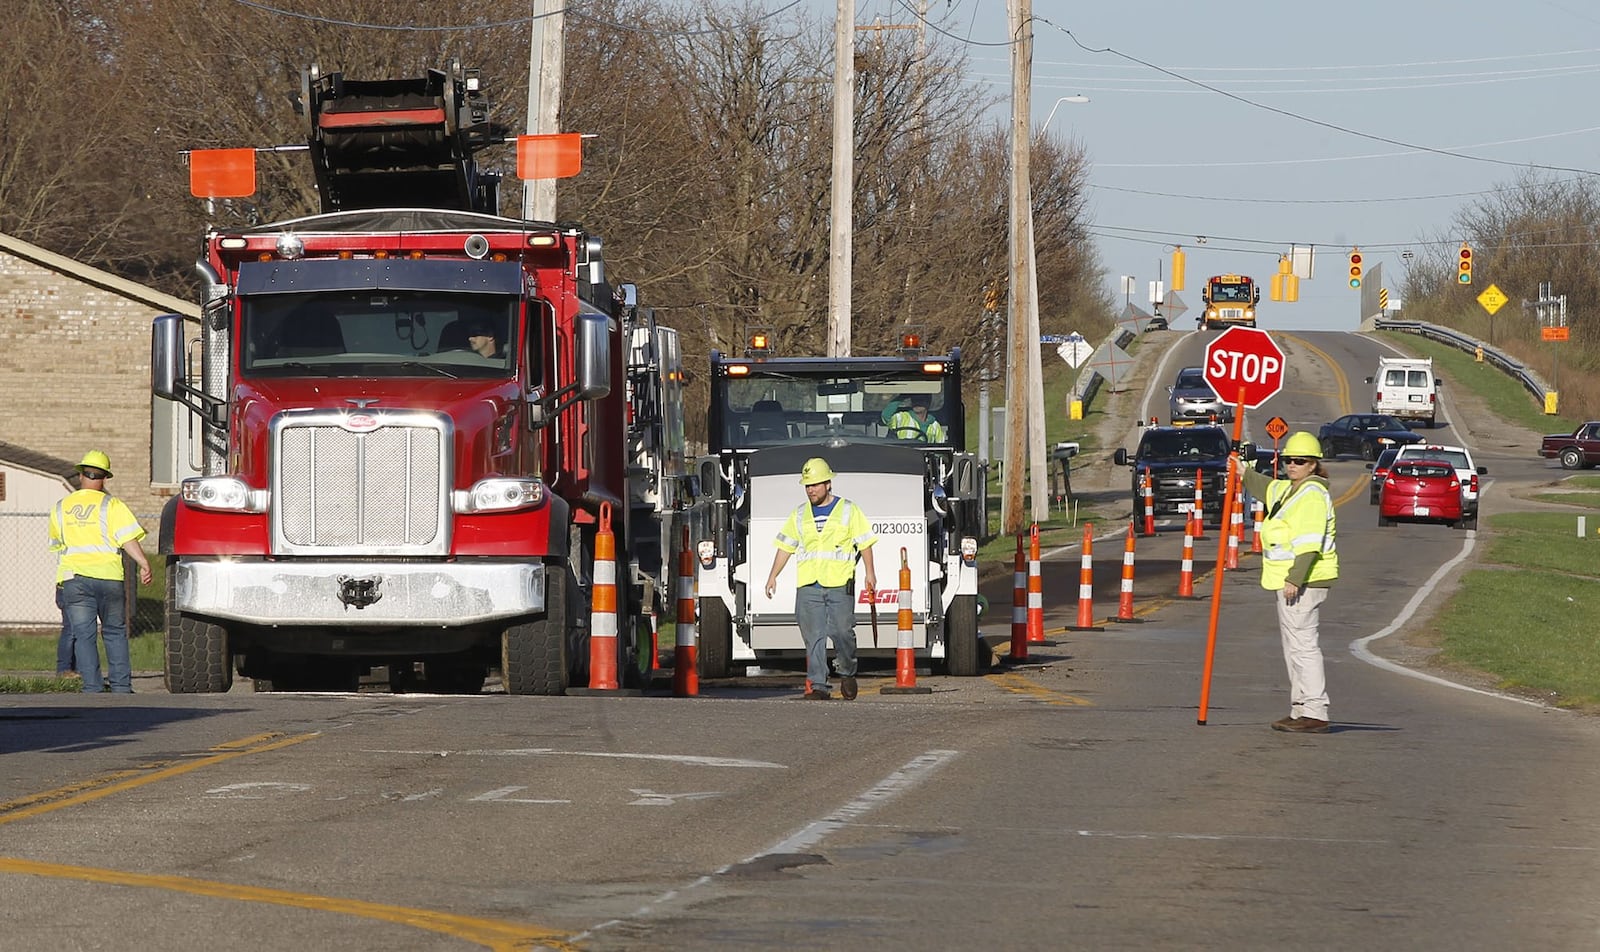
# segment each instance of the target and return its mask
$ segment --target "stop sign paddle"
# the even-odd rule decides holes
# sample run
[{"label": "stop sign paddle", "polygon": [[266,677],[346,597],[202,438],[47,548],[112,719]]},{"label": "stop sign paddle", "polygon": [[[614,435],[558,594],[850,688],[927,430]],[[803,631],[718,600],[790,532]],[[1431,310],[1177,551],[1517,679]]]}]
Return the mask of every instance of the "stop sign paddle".
[{"label": "stop sign paddle", "polygon": [[1250,328],[1234,327],[1228,329],[1210,341],[1206,347],[1203,373],[1207,382],[1222,400],[1241,403],[1246,408],[1255,409],[1280,391],[1283,384],[1285,359],[1283,353],[1266,332]]}]

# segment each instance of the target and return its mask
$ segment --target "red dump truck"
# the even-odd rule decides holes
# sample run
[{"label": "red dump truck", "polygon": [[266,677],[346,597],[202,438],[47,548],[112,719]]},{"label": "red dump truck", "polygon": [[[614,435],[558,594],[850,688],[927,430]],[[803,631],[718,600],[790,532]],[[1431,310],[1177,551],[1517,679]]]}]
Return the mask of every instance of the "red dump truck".
[{"label": "red dump truck", "polygon": [[615,534],[619,608],[616,667],[624,686],[649,677],[648,630],[636,622],[660,577],[683,498],[682,374],[674,335],[634,306],[632,290],[607,283],[599,239],[576,226],[499,216],[498,177],[479,170],[473,154],[507,139],[493,122],[475,73],[454,65],[417,79],[362,82],[307,69],[300,99],[322,213],[263,225],[212,228],[199,265],[207,284],[198,328],[171,314],[155,318],[152,348],[153,392],[194,411],[199,476],[187,479],[162,514],[159,549],[166,562],[166,685],[175,693],[228,691],[235,673],[277,690],[348,690],[382,667],[397,690],[477,693],[495,668],[508,694],[557,694],[588,683],[590,590],[597,533],[606,520]]}]

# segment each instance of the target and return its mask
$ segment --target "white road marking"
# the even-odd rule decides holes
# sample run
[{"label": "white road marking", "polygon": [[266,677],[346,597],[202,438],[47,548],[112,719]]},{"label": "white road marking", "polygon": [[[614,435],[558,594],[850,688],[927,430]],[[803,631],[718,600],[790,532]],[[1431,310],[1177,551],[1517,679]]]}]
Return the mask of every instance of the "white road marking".
[{"label": "white road marking", "polygon": [[476,756],[497,757],[564,756],[630,760],[658,761],[700,766],[738,768],[788,770],[787,765],[764,761],[733,758],[690,755],[655,754],[596,751],[564,751],[548,748],[531,748],[525,749],[473,750],[410,750],[366,749],[362,753],[438,756]]},{"label": "white road marking", "polygon": [[1161,833],[1076,830],[1076,835],[1083,837],[1135,840],[1184,840],[1207,841],[1247,841],[1383,845],[1390,844],[1390,840],[1267,835],[1213,834]]},{"label": "white road marking", "polygon": [[672,806],[681,801],[689,801],[716,798],[725,795],[720,791],[684,793],[660,793],[647,789],[631,789],[630,792],[640,797],[627,805],[650,806]]},{"label": "white road marking", "polygon": [[553,804],[569,804],[573,801],[565,799],[542,799],[514,798],[509,795],[528,789],[526,786],[508,786],[487,792],[483,794],[470,798],[469,802],[499,802],[548,805]]},{"label": "white road marking", "polygon": [[310,785],[284,782],[243,782],[224,786],[205,791],[203,798],[220,799],[251,799],[255,800],[266,799],[269,794],[290,793],[302,793],[312,789]]},{"label": "white road marking", "polygon": [[1403,666],[1378,656],[1368,649],[1368,644],[1392,634],[1410,619],[1424,600],[1430,595],[1445,576],[1469,556],[1475,546],[1476,530],[1469,530],[1460,552],[1453,558],[1440,566],[1426,582],[1418,589],[1396,617],[1388,626],[1373,634],[1351,642],[1349,647],[1352,654],[1358,659],[1376,667],[1409,677],[1446,687],[1541,708],[1550,707],[1543,702],[1461,684]]},{"label": "white road marking", "polygon": [[741,861],[724,865],[711,874],[700,877],[682,888],[668,891],[635,911],[631,916],[602,922],[572,937],[570,941],[579,944],[594,933],[624,922],[649,916],[658,908],[693,889],[704,885],[737,866],[752,862],[766,856],[797,852],[814,847],[829,834],[851,823],[872,810],[906,792],[958,755],[959,751],[939,749],[929,751],[913,759],[869,789],[820,820],[811,822],[797,832],[774,845]]}]

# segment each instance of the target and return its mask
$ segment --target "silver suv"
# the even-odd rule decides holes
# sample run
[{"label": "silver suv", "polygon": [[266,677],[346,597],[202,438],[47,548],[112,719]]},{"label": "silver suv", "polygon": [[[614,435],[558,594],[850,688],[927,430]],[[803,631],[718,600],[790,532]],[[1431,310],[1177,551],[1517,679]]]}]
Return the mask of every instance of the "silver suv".
[{"label": "silver suv", "polygon": [[1462,488],[1462,528],[1475,529],[1477,524],[1480,491],[1479,476],[1488,474],[1487,467],[1475,466],[1469,449],[1463,446],[1433,444],[1429,443],[1414,443],[1400,446],[1394,460],[1394,465],[1406,460],[1433,459],[1448,461],[1454,468]]},{"label": "silver suv", "polygon": [[1169,422],[1174,425],[1202,422],[1230,423],[1233,418],[1233,407],[1219,398],[1205,379],[1202,367],[1187,367],[1180,370],[1174,384],[1167,388],[1169,393]]}]

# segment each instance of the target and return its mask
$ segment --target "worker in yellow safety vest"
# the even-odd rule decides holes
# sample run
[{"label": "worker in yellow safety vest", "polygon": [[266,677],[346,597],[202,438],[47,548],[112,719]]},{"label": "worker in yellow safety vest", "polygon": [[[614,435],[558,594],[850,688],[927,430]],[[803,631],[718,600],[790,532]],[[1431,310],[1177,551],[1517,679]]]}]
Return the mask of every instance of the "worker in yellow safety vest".
[{"label": "worker in yellow safety vest", "polygon": [[1277,594],[1277,610],[1282,646],[1291,687],[1290,715],[1271,724],[1274,730],[1304,733],[1328,733],[1329,706],[1322,655],[1318,641],[1320,608],[1338,575],[1335,513],[1319,439],[1307,431],[1293,433],[1282,447],[1281,458],[1287,478],[1274,479],[1251,468],[1243,469],[1245,489],[1265,503],[1265,517],[1259,530],[1263,549],[1261,587]]},{"label": "worker in yellow safety vest", "polygon": [[113,476],[107,454],[97,450],[88,452],[77,466],[80,488],[59,501],[51,511],[48,528],[50,549],[59,556],[57,579],[58,591],[84,693],[98,693],[102,690],[96,629],[103,638],[112,693],[132,693],[123,556],[126,552],[138,566],[140,584],[151,584],[152,570],[139,542],[146,534],[124,503],[105,492],[105,481]]},{"label": "worker in yellow safety vest", "polygon": [[831,637],[836,650],[841,697],[852,701],[858,694],[853,594],[858,554],[864,568],[864,582],[876,598],[876,577],[872,550],[877,538],[861,509],[851,501],[834,496],[830,490],[834,474],[826,460],[819,457],[806,461],[800,475],[808,500],[792,512],[774,540],[777,549],[765,588],[768,599],[774,596],[779,576],[792,555],[797,561],[796,619],[806,647],[807,678],[806,699],[829,700],[827,645]]},{"label": "worker in yellow safety vest", "polygon": [[925,393],[912,393],[901,399],[891,402],[882,412],[881,419],[888,428],[891,436],[901,439],[935,443],[947,442],[948,434],[946,428],[938,419],[930,414],[930,396]]}]

